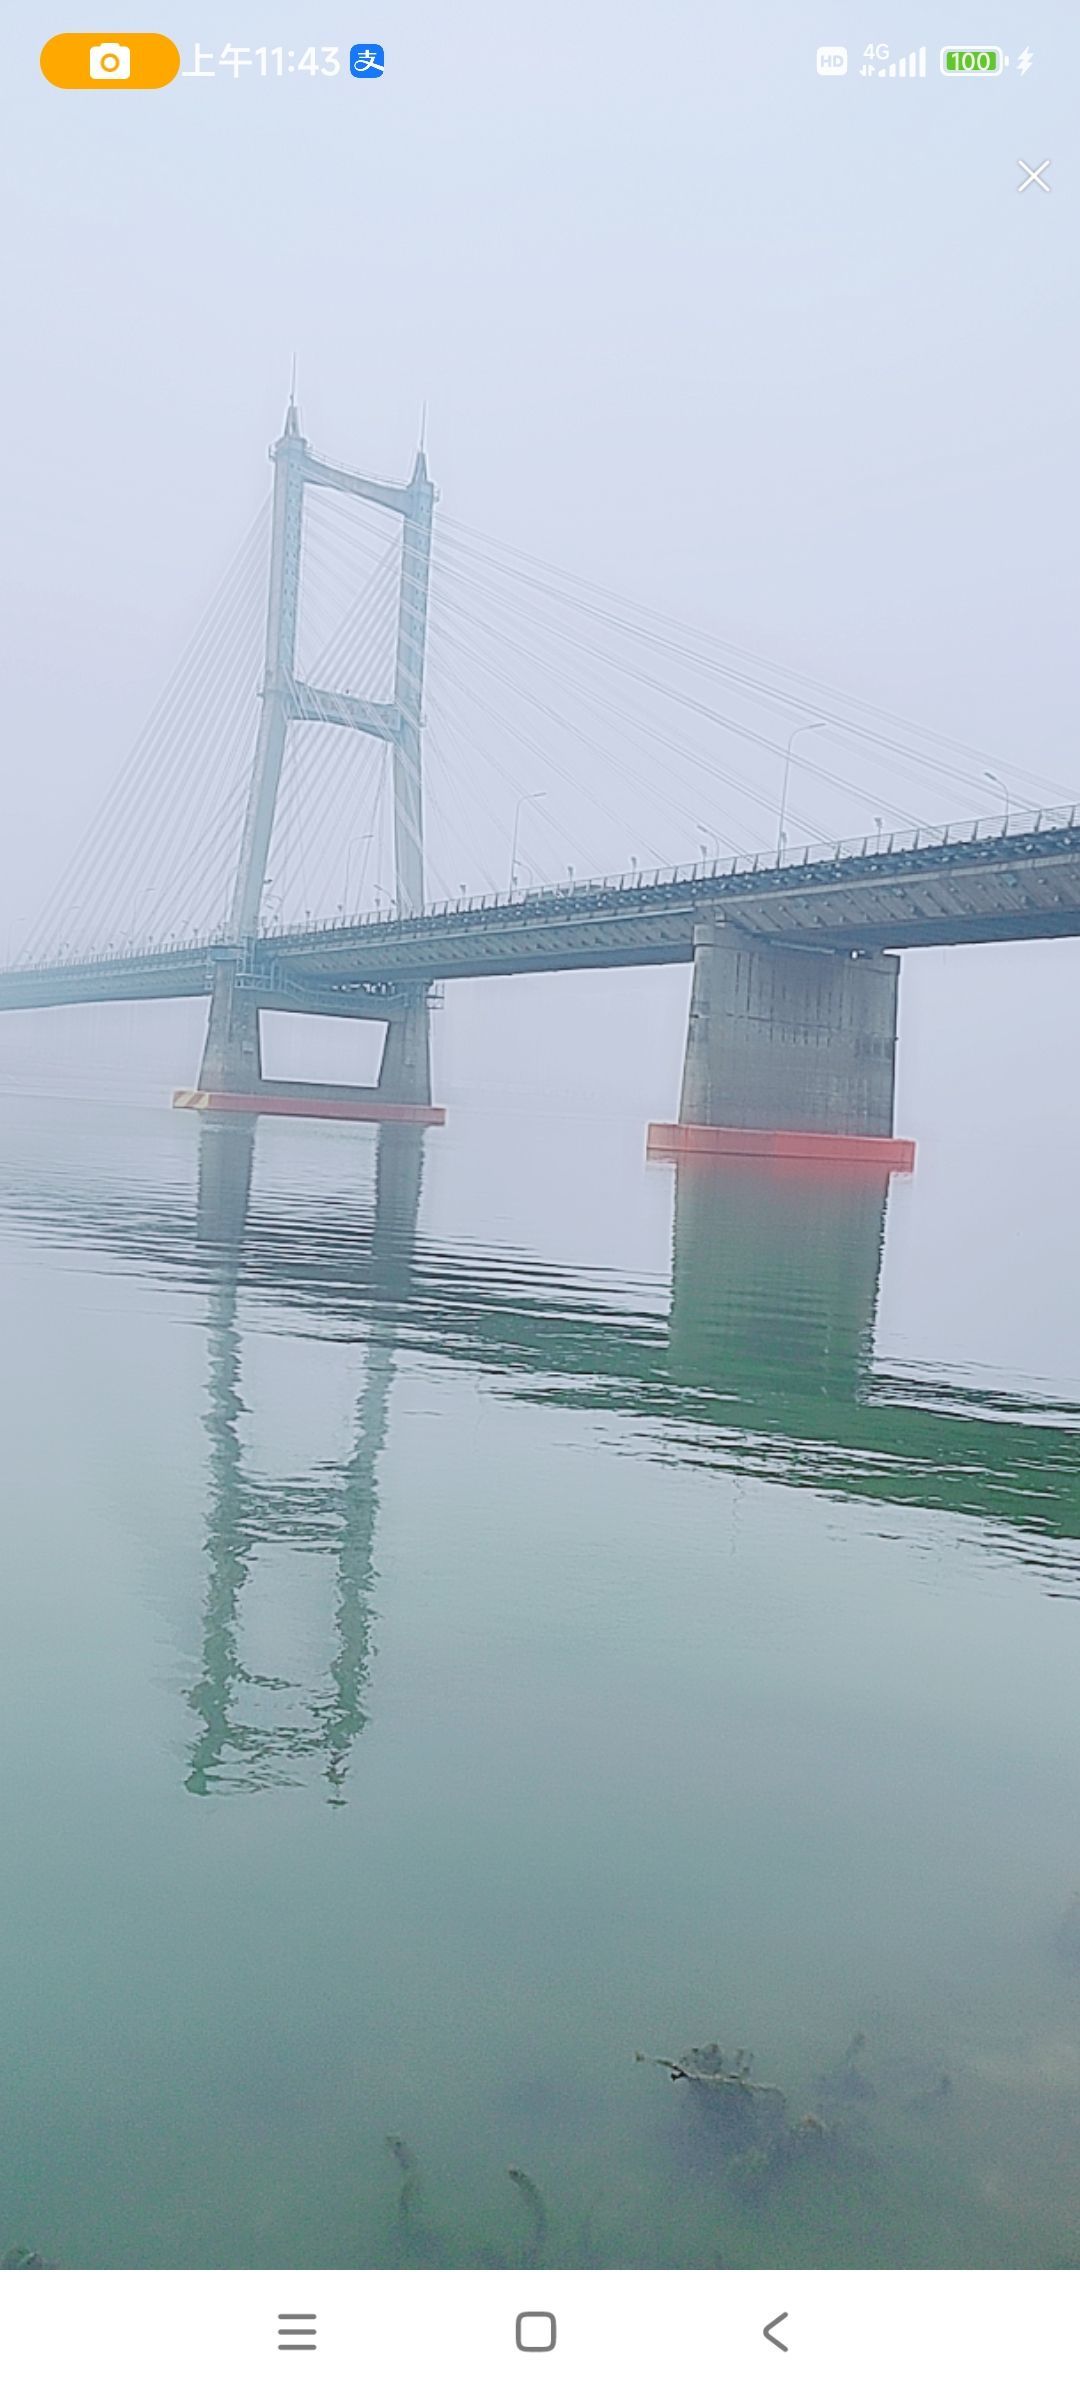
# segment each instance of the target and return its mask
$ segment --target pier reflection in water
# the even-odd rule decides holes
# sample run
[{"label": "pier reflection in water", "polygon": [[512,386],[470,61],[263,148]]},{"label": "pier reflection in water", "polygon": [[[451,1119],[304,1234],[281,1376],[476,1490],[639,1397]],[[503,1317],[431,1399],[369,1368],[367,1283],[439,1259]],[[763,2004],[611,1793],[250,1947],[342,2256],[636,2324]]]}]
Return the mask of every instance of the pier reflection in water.
[{"label": "pier reflection in water", "polygon": [[817,1397],[863,1400],[872,1359],[873,1330],[882,1258],[888,1183],[886,1175],[749,1161],[690,1161],[677,1168],[668,1371],[674,1384],[787,1400],[805,1415]]},{"label": "pier reflection in water", "polygon": [[799,1168],[715,1170],[692,1163],[679,1169],[675,1206],[668,1390],[662,1404],[683,1455],[716,1460],[785,1482],[952,1513],[1015,1533],[1032,1562],[1052,1569],[1060,1545],[1067,1545],[1064,1573],[1074,1575],[1078,1562],[1070,1547],[1080,1539],[1080,1483],[1076,1448],[1080,1417],[1074,1405],[948,1379],[940,1370],[895,1371],[874,1363],[874,1328],[883,1253],[888,1187],[880,1176],[809,1176]]}]

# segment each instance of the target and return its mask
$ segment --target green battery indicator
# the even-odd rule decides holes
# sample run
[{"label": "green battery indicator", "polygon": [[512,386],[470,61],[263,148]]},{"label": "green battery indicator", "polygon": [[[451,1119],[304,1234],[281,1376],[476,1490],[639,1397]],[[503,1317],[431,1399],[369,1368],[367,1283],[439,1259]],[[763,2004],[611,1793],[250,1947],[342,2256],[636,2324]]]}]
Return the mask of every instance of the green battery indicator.
[{"label": "green battery indicator", "polygon": [[1000,74],[1004,65],[1001,49],[966,47],[962,48],[943,48],[940,54],[941,72],[948,74],[985,76]]}]

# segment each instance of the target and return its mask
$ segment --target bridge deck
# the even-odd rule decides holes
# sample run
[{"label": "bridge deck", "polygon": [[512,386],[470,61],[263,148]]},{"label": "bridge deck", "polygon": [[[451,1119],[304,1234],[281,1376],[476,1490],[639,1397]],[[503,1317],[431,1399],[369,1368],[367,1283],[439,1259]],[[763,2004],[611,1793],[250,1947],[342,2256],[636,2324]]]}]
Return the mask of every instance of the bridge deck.
[{"label": "bridge deck", "polygon": [[[944,834],[909,844],[850,844],[776,865],[756,861],[600,882],[437,906],[414,918],[377,917],[262,935],[242,956],[241,971],[264,1007],[386,1017],[409,985],[455,979],[690,961],[696,921],[716,909],[734,928],[765,940],[837,951],[877,950],[1080,936],[1080,827],[1074,810],[1029,832]],[[13,1010],[105,1001],[204,997],[209,991],[215,961],[236,955],[219,941],[53,960],[0,973],[0,1009]]]}]

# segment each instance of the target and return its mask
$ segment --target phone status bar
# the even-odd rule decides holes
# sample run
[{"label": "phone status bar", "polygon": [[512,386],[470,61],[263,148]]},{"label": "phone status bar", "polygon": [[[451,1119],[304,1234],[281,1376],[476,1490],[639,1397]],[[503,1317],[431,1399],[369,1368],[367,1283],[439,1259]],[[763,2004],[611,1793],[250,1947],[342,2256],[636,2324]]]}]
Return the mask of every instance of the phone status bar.
[{"label": "phone status bar", "polygon": [[[886,42],[868,42],[857,57],[841,44],[820,44],[815,54],[818,77],[834,78],[856,73],[861,79],[923,81],[933,69],[933,52],[924,44],[896,55]],[[1024,77],[1034,64],[1034,53],[1026,44],[1014,60],[1000,45],[988,44],[984,46],[943,46],[937,54],[937,66],[942,75],[957,78],[995,77],[1012,68]]]}]

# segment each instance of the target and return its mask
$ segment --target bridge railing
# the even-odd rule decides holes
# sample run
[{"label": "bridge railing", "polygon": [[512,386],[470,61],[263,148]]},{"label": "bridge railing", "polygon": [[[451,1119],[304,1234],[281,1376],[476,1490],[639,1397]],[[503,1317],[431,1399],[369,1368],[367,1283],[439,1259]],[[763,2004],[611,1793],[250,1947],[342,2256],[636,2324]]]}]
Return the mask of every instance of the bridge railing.
[{"label": "bridge railing", "polygon": [[[424,921],[481,915],[512,908],[526,914],[565,900],[578,904],[632,890],[665,890],[691,882],[719,883],[758,875],[793,876],[860,858],[894,862],[911,852],[923,854],[961,845],[1010,840],[1019,852],[1034,835],[1077,828],[1078,806],[1036,810],[1024,804],[1023,814],[1034,821],[1018,828],[1015,807],[1005,814],[934,828],[921,827],[849,837],[830,844],[788,849],[779,858],[773,850],[700,860],[668,868],[639,869],[601,878],[578,878],[476,895],[463,894],[429,903],[422,913]],[[270,939],[294,942],[307,936],[388,926],[400,921],[394,909],[384,908],[351,919],[340,911],[333,917],[275,929]]]},{"label": "bridge railing", "polygon": [[[779,881],[828,878],[830,870],[856,859],[880,861],[886,871],[914,852],[924,857],[950,849],[1008,841],[1020,856],[1049,832],[1076,830],[1080,811],[1077,805],[1036,810],[1025,804],[1022,813],[1032,821],[1018,828],[1015,806],[1004,814],[937,828],[922,827],[850,837],[825,845],[708,858],[670,868],[634,869],[609,877],[568,879],[557,883],[433,901],[413,923],[457,917],[476,918],[513,908],[522,922],[563,902],[585,912],[628,891],[671,891],[692,882],[723,886],[766,875]],[[221,924],[196,937],[189,933],[148,945],[134,938],[75,955],[67,944],[50,958],[16,965],[0,971],[43,978],[74,971],[82,972],[167,959],[204,966],[209,951],[232,957],[238,946]],[[329,919],[306,916],[303,922],[262,932],[259,944],[298,946],[312,937],[388,927],[401,922],[394,910],[386,908],[349,918],[342,909]]]}]

